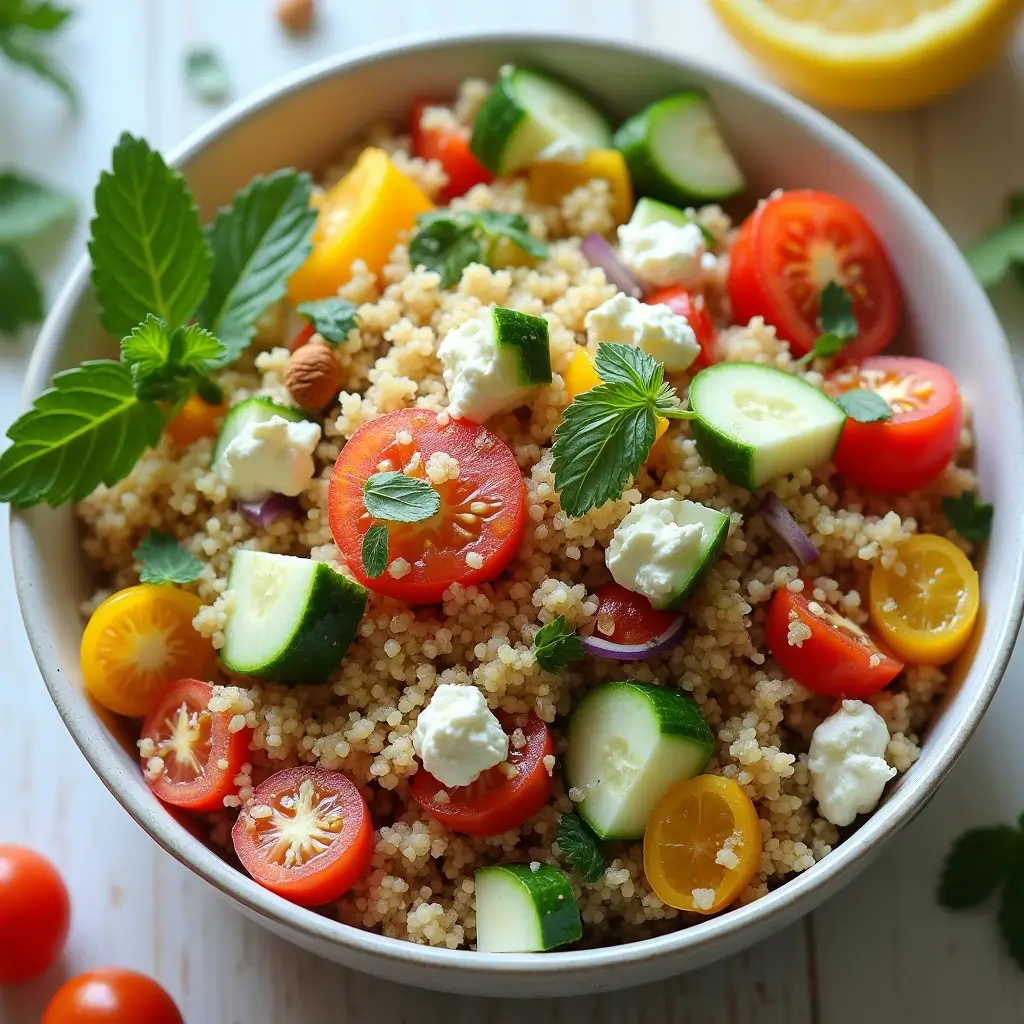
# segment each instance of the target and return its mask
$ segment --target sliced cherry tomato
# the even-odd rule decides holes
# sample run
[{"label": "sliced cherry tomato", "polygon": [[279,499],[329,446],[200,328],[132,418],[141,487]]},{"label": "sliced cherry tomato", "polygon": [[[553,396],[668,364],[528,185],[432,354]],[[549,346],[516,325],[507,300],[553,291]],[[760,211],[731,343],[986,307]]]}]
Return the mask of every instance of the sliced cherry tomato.
[{"label": "sliced cherry tomato", "polygon": [[[207,710],[214,688],[207,683],[192,679],[181,679],[166,691],[143,725],[141,738],[152,742],[153,752],[142,758],[146,780],[156,796],[164,802],[193,811],[211,811],[222,809],[224,797],[238,793],[234,779],[247,759],[252,729],[229,730],[230,716],[225,712]],[[154,757],[163,762],[157,774],[152,774],[149,767]]]},{"label": "sliced cherry tomato", "polygon": [[301,906],[319,906],[335,900],[352,887],[367,871],[373,848],[373,828],[369,809],[355,785],[344,774],[310,766],[302,766],[275,773],[257,787],[250,804],[242,811],[232,830],[233,847],[246,870],[260,885]]},{"label": "sliced cherry tomato", "polygon": [[40,975],[56,961],[62,950],[68,934],[70,919],[70,904],[67,890],[59,874],[48,860],[30,849],[15,845],[0,845],[0,984],[22,983]]},{"label": "sliced cherry tomato", "polygon": [[957,453],[962,423],[962,409],[957,381],[945,368],[922,359],[907,357],[872,357],[856,365],[840,368],[826,380],[826,390],[833,396],[855,389],[873,390],[887,400],[893,413],[890,420],[865,423],[849,418],[844,427],[834,459],[839,472],[850,482],[874,491],[889,493],[907,493],[928,484],[939,476]]},{"label": "sliced cherry tomato", "polygon": [[742,226],[730,256],[728,290],[736,321],[745,325],[753,316],[761,316],[788,342],[794,354],[802,355],[810,351],[821,330],[818,323],[821,291],[833,280],[850,293],[859,328],[858,337],[843,350],[844,358],[858,358],[877,353],[893,340],[901,315],[900,288],[884,248],[869,223],[855,207],[837,196],[809,190],[787,191],[762,203]]},{"label": "sliced cherry tomato", "polygon": [[[903,669],[903,663],[883,651],[862,628],[839,613],[828,603],[809,600],[803,592],[795,593],[782,586],[773,596],[765,623],[767,644],[772,655],[783,671],[809,690],[832,697],[858,699],[879,691],[890,683]],[[800,635],[791,643],[790,632],[793,626]],[[809,638],[800,624],[810,630]]]},{"label": "sliced cherry tomato", "polygon": [[[486,770],[474,783],[464,787],[445,787],[422,768],[411,778],[411,794],[426,813],[453,831],[474,836],[499,835],[517,827],[547,804],[552,792],[552,776],[544,762],[545,757],[554,755],[553,742],[547,725],[534,714],[508,714],[499,712],[497,717],[511,739],[507,763],[515,767],[517,773],[510,777],[503,765]],[[522,730],[527,743],[520,747],[515,746],[514,735],[517,729]]]},{"label": "sliced cherry tomato", "polygon": [[96,700],[111,711],[130,717],[143,717],[150,713],[167,687],[181,677],[205,677],[216,659],[212,642],[195,631],[191,622],[202,606],[198,597],[173,586],[143,584],[116,592],[98,607],[87,624],[81,643],[81,667],[86,687]]},{"label": "sliced cherry tomato", "polygon": [[[594,592],[599,600],[596,616],[597,624],[595,636],[613,643],[628,645],[644,644],[661,635],[677,621],[678,612],[655,610],[646,598],[630,591],[615,582],[609,582],[597,588]],[[610,635],[602,628],[609,621],[615,625]]]},{"label": "sliced cherry tomato", "polygon": [[210,405],[197,395],[192,395],[165,427],[165,432],[178,447],[185,447],[203,438],[214,437],[227,410],[225,405]]},{"label": "sliced cherry tomato", "polygon": [[655,806],[648,821],[643,840],[644,872],[654,891],[663,902],[678,909],[701,914],[713,914],[725,908],[739,896],[749,883],[761,861],[763,838],[758,815],[753,803],[736,781],[715,775],[702,775],[672,786]]},{"label": "sliced cherry tomato", "polygon": [[700,293],[695,295],[680,286],[672,286],[656,290],[645,297],[644,302],[648,304],[665,304],[675,313],[686,318],[694,332],[701,351],[691,368],[693,371],[709,366],[718,361],[716,332],[704,298]]},{"label": "sliced cherry tomato", "polygon": [[184,1018],[171,997],[157,982],[137,972],[118,968],[108,968],[86,972],[68,981],[58,990],[44,1012],[41,1024],[155,1024],[184,1024]]},{"label": "sliced cherry tomato", "polygon": [[307,343],[316,332],[314,325],[308,321],[296,334],[290,345],[290,351],[293,353]]},{"label": "sliced cherry tomato", "polygon": [[423,112],[431,105],[429,101],[421,99],[414,102],[411,113],[411,130],[413,154],[424,159],[437,159],[450,180],[440,196],[446,202],[465,193],[476,184],[489,183],[494,177],[473,155],[469,146],[470,131],[468,127],[450,130],[422,126]]},{"label": "sliced cherry tomato", "polygon": [[[371,589],[411,604],[437,602],[452,583],[467,585],[490,580],[503,570],[518,549],[526,524],[525,488],[519,468],[509,447],[486,428],[466,420],[451,419],[441,427],[434,411],[408,408],[379,416],[358,428],[339,455],[329,486],[328,505],[331,532],[353,575]],[[388,569],[375,579],[366,575],[361,554],[363,536],[373,523],[364,506],[363,487],[369,477],[383,469],[400,470],[413,477],[427,479],[425,466],[434,454],[448,454],[458,462],[458,478],[434,485],[442,500],[438,514],[418,523],[388,523]]]}]

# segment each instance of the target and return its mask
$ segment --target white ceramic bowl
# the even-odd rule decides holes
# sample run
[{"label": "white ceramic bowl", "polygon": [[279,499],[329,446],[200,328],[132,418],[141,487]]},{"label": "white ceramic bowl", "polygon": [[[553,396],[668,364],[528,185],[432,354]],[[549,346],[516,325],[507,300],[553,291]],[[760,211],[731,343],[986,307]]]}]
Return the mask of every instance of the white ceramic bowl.
[{"label": "white ceramic bowl", "polygon": [[[982,581],[984,615],[941,713],[931,727],[920,759],[863,827],[824,860],[758,902],[664,937],[604,949],[531,955],[489,955],[421,947],[345,926],[273,896],[209,851],[158,805],[142,780],[135,755],[116,724],[102,715],[82,694],[78,655],[82,625],[77,604],[89,591],[71,509],[38,509],[12,516],[12,545],[18,591],[32,646],[54,703],[91,765],[123,806],[162,847],[206,881],[271,930],[331,960],[396,981],[459,993],[512,996],[551,996],[610,990],[671,976],[728,955],[790,924],[848,883],[894,833],[923,807],[958,756],[991,699],[1009,657],[1021,618],[1024,502],[1024,420],[1005,338],[989,304],[953,243],[917,197],[869,151],[822,116],[771,88],[736,81],[709,67],[631,46],[532,35],[430,39],[346,54],[308,68],[233,108],[177,150],[172,160],[185,172],[207,217],[255,174],[288,165],[320,170],[337,150],[383,116],[401,121],[412,97],[449,95],[466,76],[492,76],[500,63],[513,61],[551,68],[585,86],[620,117],[685,84],[708,89],[726,137],[749,176],[755,197],[778,187],[818,187],[844,195],[865,213],[884,239],[902,280],[911,347],[954,371],[974,411],[981,492],[997,509]],[[116,350],[97,326],[84,259],[57,302],[41,334],[28,372],[26,399],[43,391],[55,371]]]}]

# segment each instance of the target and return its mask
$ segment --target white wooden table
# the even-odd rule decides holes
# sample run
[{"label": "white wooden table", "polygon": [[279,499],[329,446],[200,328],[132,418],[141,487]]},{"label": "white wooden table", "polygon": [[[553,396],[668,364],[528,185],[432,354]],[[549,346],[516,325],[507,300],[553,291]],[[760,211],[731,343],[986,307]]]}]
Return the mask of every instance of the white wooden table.
[{"label": "white wooden table", "polygon": [[[758,948],[690,976],[617,996],[534,1005],[435,996],[391,986],[320,961],[243,919],[141,832],[96,779],[61,724],[37,673],[16,607],[6,543],[0,543],[0,723],[0,841],[20,841],[47,851],[61,867],[72,892],[75,919],[64,965],[53,974],[22,990],[0,991],[0,1022],[35,1022],[61,974],[116,963],[157,976],[177,998],[190,1024],[278,1024],[333,1020],[370,1024],[384,1013],[398,1022],[514,1022],[525,1011],[541,1024],[564,1020],[757,1024],[935,1024],[970,1019],[1001,1024],[1024,1020],[1024,976],[1000,949],[991,913],[951,917],[935,907],[933,892],[939,863],[952,838],[967,825],[1014,818],[1024,808],[1023,653],[1012,664],[994,706],[951,778],[925,811],[861,879],[814,916]],[[313,59],[392,35],[442,28],[543,28],[654,42],[713,59],[746,75],[757,73],[700,0],[396,0],[372,3],[321,0],[318,30],[306,40],[291,40],[280,33],[268,0],[69,0],[80,12],[56,47],[84,97],[76,120],[53,91],[0,67],[0,163],[31,168],[74,191],[88,210],[93,184],[120,130],[143,133],[162,149],[173,145],[210,115],[182,89],[182,58],[193,44],[214,44],[229,63],[236,98]],[[1024,183],[1024,44],[1020,35],[1011,59],[951,99],[924,112],[878,117],[841,115],[838,119],[879,153],[920,193],[961,243],[995,220],[1005,192]],[[12,419],[31,337],[16,345],[0,345],[0,427]],[[66,247],[47,260],[51,296],[82,249],[87,226],[83,215]],[[996,300],[1024,353],[1024,299],[1007,289]]]}]

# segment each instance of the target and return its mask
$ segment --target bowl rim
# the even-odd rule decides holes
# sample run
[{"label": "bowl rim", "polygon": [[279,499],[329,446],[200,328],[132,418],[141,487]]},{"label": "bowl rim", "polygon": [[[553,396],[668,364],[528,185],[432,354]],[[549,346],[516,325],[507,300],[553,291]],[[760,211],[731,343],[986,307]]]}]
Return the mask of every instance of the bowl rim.
[{"label": "bowl rim", "polygon": [[[449,968],[487,978],[594,974],[683,956],[701,947],[703,962],[742,946],[741,933],[773,918],[790,922],[813,908],[837,886],[841,875],[855,874],[857,861],[877,849],[922,809],[960,755],[992,699],[1009,661],[1024,612],[1024,545],[1016,550],[1011,600],[993,647],[993,668],[944,744],[924,758],[871,817],[826,857],[757,901],[694,925],[651,938],[599,948],[561,952],[492,955],[420,945],[351,926],[296,905],[266,890],[192,836],[140,789],[124,785],[123,770],[102,739],[94,712],[82,713],[83,697],[57,666],[46,631],[29,612],[33,597],[26,525],[17,511],[11,510],[11,550],[16,589],[31,646],[53,703],[88,763],[121,806],[170,855],[253,914],[288,932],[298,932],[316,941],[422,968]],[[188,162],[222,134],[278,102],[339,73],[393,58],[446,46],[505,45],[578,46],[656,60],[726,86],[782,113],[844,157],[879,191],[907,206],[936,247],[962,262],[966,286],[988,301],[953,242],[923,201],[875,153],[827,117],[773,85],[659,47],[592,35],[524,29],[509,31],[435,31],[357,47],[317,61],[280,78],[239,101],[191,134],[169,154],[168,163],[176,167]],[[58,351],[69,319],[89,286],[89,258],[86,253],[77,263],[45,320],[28,367],[22,394],[23,406],[49,384],[46,368]],[[1011,364],[1008,342],[990,306],[990,323],[984,326]],[[1024,415],[1019,388],[1012,388],[1018,449],[1024,436]]]}]

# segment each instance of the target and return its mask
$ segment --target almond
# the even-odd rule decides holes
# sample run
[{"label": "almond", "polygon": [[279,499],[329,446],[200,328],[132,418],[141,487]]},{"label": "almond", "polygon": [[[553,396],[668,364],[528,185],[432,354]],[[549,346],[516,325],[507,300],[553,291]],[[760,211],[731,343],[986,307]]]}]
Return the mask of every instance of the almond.
[{"label": "almond", "polygon": [[320,410],[334,401],[338,395],[341,383],[341,371],[329,346],[321,341],[314,340],[299,348],[290,356],[285,381],[292,398],[301,409]]},{"label": "almond", "polygon": [[277,7],[277,18],[286,31],[296,34],[308,32],[311,26],[314,14],[314,0],[278,0]]}]

